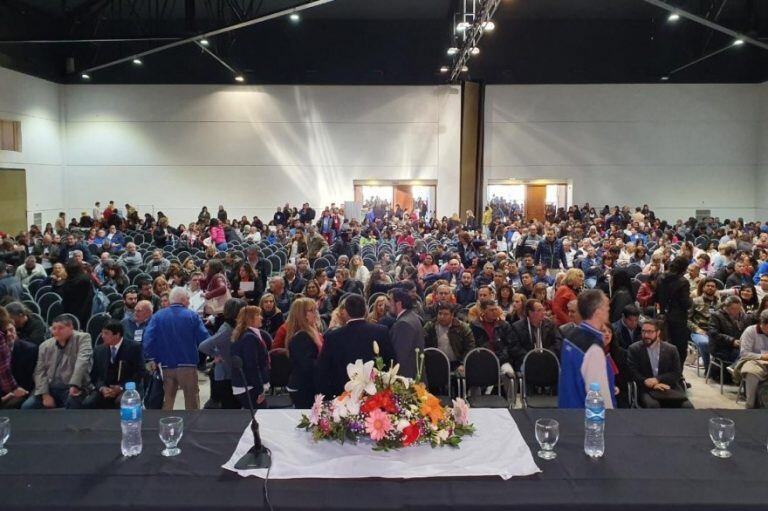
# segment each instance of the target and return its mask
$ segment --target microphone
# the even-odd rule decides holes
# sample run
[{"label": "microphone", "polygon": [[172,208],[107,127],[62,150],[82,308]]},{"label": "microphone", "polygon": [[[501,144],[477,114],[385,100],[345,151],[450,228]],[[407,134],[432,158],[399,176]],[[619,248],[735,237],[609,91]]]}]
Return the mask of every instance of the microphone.
[{"label": "microphone", "polygon": [[239,470],[265,468],[271,467],[271,456],[269,451],[262,443],[259,431],[259,426],[256,418],[255,411],[243,369],[243,361],[241,357],[232,355],[231,360],[233,369],[237,370],[243,381],[243,384],[246,389],[246,395],[251,415],[251,429],[254,441],[254,446],[233,466]]}]

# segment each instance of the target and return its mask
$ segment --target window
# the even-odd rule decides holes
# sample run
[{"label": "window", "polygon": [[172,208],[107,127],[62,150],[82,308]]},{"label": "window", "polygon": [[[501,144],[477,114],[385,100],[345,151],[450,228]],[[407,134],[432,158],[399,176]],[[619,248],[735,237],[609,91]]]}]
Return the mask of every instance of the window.
[{"label": "window", "polygon": [[21,121],[0,120],[0,150],[21,152]]}]

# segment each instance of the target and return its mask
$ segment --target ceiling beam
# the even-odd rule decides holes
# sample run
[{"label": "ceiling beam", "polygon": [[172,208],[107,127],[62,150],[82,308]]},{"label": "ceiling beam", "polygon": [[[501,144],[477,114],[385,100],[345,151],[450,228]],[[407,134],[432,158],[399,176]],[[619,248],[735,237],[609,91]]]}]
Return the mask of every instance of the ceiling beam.
[{"label": "ceiling beam", "polygon": [[768,50],[768,44],[723,26],[719,24],[669,4],[661,0],[642,0],[645,2],[685,18],[704,26],[730,36],[736,39],[742,39],[746,43]]},{"label": "ceiling beam", "polygon": [[0,40],[0,44],[66,44],[89,43],[104,43],[127,42],[167,41],[176,41],[180,39],[180,37],[139,37],[137,38],[100,38],[78,39],[54,39],[16,40]]},{"label": "ceiling beam", "polygon": [[282,10],[229,26],[199,34],[177,41],[160,46],[156,48],[98,65],[87,68],[79,72],[82,74],[89,74],[96,71],[131,61],[136,58],[140,58],[190,43],[194,44],[199,40],[205,38],[209,38],[236,30],[254,25],[291,14],[299,12],[332,2],[333,0],[313,0],[300,5]]}]

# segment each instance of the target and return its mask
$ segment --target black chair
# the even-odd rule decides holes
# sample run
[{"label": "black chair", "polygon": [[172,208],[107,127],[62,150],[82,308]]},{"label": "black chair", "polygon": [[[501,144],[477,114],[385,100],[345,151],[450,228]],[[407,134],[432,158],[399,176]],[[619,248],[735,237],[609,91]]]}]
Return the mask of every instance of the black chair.
[{"label": "black chair", "polygon": [[39,304],[40,302],[40,298],[44,295],[48,293],[52,293],[53,291],[53,286],[49,285],[45,285],[47,286],[43,286],[39,287],[34,296],[34,300]]},{"label": "black chair", "polygon": [[[525,355],[521,368],[521,399],[524,407],[539,408],[557,408],[557,397],[556,393],[559,379],[560,367],[558,358],[552,351],[545,349],[534,349]],[[541,394],[533,394],[534,389],[543,389],[545,393]]]},{"label": "black chair", "polygon": [[293,404],[286,390],[292,369],[292,364],[290,360],[288,350],[283,348],[277,348],[269,351],[270,359],[270,394],[266,395],[267,408],[292,408]]},{"label": "black chair", "polygon": [[706,371],[705,379],[705,383],[708,383],[711,377],[712,369],[714,366],[719,370],[720,376],[719,378],[720,394],[723,394],[724,380],[724,375],[727,369],[731,364],[720,358],[710,354],[710,361]]},{"label": "black chair", "polygon": [[152,277],[148,273],[140,272],[134,276],[131,282],[132,285],[136,285],[139,280],[143,278],[148,279],[151,281],[149,282],[153,281]]},{"label": "black chair", "polygon": [[319,258],[314,261],[313,266],[313,270],[321,269],[325,269],[329,267],[330,265],[329,261],[327,259],[323,258]]},{"label": "black chair", "polygon": [[61,296],[57,294],[52,292],[48,292],[39,297],[37,301],[39,307],[40,313],[44,318],[48,318],[48,312],[52,304],[57,302],[61,302]]},{"label": "black chair", "polygon": [[38,304],[34,301],[32,300],[25,300],[21,303],[25,306],[32,312],[38,314],[40,314],[40,308]]},{"label": "black chair", "polygon": [[436,348],[426,348],[424,351],[424,368],[428,385],[430,392],[440,399],[441,403],[445,406],[451,406],[452,402],[451,391],[451,380],[450,376],[451,372],[449,360],[445,353]]},{"label": "black chair", "polygon": [[[465,357],[463,364],[465,369],[464,394],[472,407],[483,408],[510,408],[510,402],[501,395],[501,373],[499,360],[491,350],[482,347],[471,350]],[[497,393],[468,396],[468,391],[476,387],[483,389],[494,386]]]},{"label": "black chair", "polygon": [[55,301],[50,304],[46,311],[46,325],[51,326],[54,319],[63,313],[63,309],[61,301]]},{"label": "black chair", "polygon": [[714,281],[718,290],[722,290],[725,289],[725,284],[721,281],[719,279],[713,278]]},{"label": "black chair", "polygon": [[368,306],[372,306],[379,297],[387,297],[387,293],[374,293],[369,297],[368,302]]},{"label": "black chair", "polygon": [[125,312],[124,311],[124,300],[120,299],[110,303],[108,307],[107,312],[111,317],[117,320],[123,320]]},{"label": "black chair", "polygon": [[47,340],[50,336],[50,330],[48,327],[46,320],[43,316],[38,313],[33,313],[32,316],[34,316],[38,318],[45,326],[46,324],[46,330],[45,337]]},{"label": "black chair", "polygon": [[37,292],[43,285],[46,279],[45,277],[39,276],[34,276],[30,281],[27,287],[31,296],[34,298]]},{"label": "black chair", "polygon": [[86,327],[86,331],[90,334],[92,343],[95,346],[98,339],[104,326],[111,318],[110,314],[103,312],[95,315],[90,318]]}]

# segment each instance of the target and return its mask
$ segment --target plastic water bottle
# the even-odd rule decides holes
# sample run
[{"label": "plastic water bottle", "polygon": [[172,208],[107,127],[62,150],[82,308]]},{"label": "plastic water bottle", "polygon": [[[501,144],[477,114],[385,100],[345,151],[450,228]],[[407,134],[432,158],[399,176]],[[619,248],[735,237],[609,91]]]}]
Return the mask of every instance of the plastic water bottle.
[{"label": "plastic water bottle", "polygon": [[604,438],[605,416],[605,408],[603,399],[600,393],[600,387],[598,383],[590,383],[585,402],[585,431],[584,450],[587,455],[592,458],[599,458],[603,456],[605,449]]},{"label": "plastic water bottle", "polygon": [[120,410],[122,435],[121,448],[122,454],[127,457],[139,455],[142,451],[142,437],[141,433],[142,419],[142,404],[140,395],[136,390],[136,386],[134,382],[127,382],[121,398],[121,406]]}]

